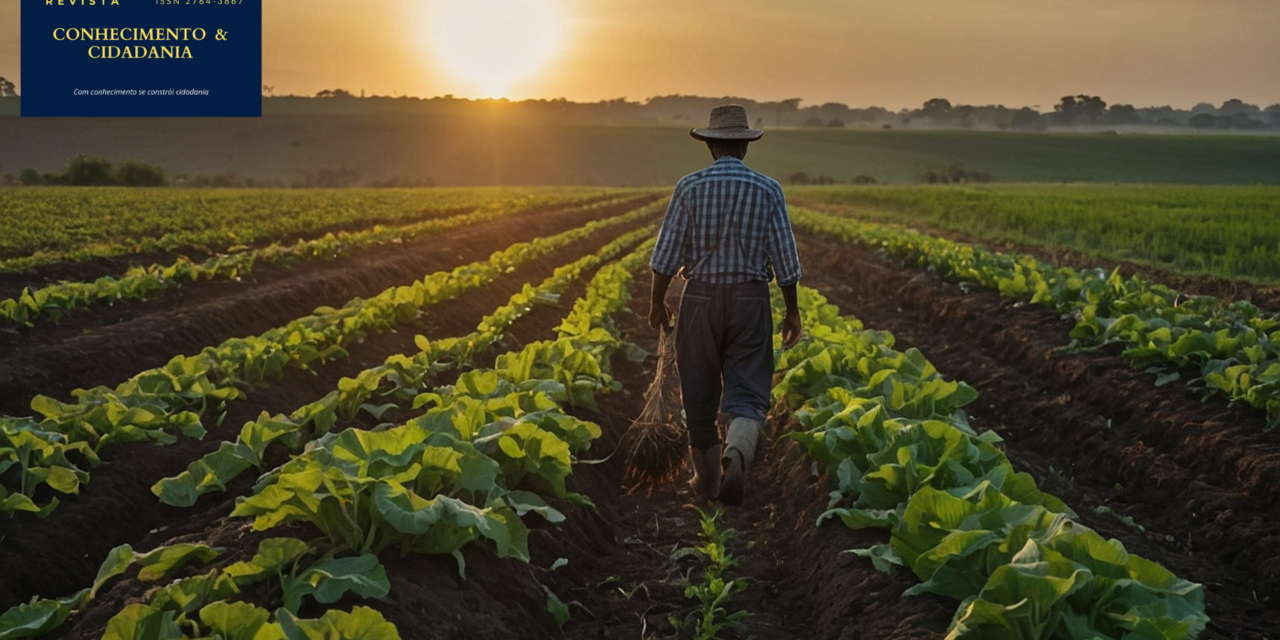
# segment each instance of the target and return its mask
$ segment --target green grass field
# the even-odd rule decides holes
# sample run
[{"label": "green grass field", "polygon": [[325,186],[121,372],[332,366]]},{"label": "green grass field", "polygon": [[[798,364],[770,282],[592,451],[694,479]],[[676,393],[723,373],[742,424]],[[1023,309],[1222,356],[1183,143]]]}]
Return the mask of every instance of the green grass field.
[{"label": "green grass field", "polygon": [[[307,183],[308,174],[345,169],[359,173],[351,187],[399,178],[410,184],[463,185],[572,185],[671,186],[682,176],[709,164],[708,151],[686,134],[689,123],[620,124],[572,122],[566,117],[536,119],[498,112],[449,115],[369,108],[339,113],[299,110],[278,113],[269,110],[263,118],[123,118],[119,119],[27,118],[0,115],[0,170],[16,175],[27,166],[46,172],[58,171],[78,151],[118,162],[129,158],[163,166],[170,174],[209,175],[227,173],[288,186]],[[828,176],[844,183],[861,174],[895,184],[919,184],[923,172],[961,164],[966,170],[986,172],[1000,182],[1094,182],[1220,184],[1280,184],[1280,136],[1275,135],[1039,133],[855,129],[774,129],[751,148],[748,164],[784,183],[796,172]]]},{"label": "green grass field", "polygon": [[997,241],[1062,248],[1110,260],[1126,261],[1184,273],[1248,280],[1271,285],[1280,284],[1280,187],[1065,185],[992,185],[977,187],[813,187],[788,189],[792,201],[836,205],[858,217],[945,229]]}]

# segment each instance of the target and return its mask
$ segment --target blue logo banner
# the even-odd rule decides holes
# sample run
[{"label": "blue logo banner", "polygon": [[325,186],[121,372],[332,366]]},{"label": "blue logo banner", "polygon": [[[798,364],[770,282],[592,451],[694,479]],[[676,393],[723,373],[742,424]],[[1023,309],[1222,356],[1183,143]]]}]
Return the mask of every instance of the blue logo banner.
[{"label": "blue logo banner", "polygon": [[262,56],[262,0],[21,0],[21,38],[22,116],[261,116]]}]

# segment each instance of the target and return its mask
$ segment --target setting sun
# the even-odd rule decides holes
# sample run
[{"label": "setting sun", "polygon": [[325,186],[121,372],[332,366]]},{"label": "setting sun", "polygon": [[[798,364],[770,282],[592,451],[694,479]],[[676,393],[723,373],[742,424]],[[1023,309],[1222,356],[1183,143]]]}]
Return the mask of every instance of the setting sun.
[{"label": "setting sun", "polygon": [[436,57],[446,70],[471,84],[486,97],[502,97],[516,83],[537,73],[555,56],[563,34],[563,22],[552,0],[439,0],[428,14],[430,43]]}]

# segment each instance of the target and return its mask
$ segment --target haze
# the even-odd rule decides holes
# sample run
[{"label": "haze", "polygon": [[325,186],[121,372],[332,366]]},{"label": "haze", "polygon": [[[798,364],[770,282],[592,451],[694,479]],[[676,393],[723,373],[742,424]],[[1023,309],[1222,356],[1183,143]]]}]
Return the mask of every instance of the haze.
[{"label": "haze", "polygon": [[[1063,94],[1098,94],[1109,102],[1183,107],[1235,98],[1262,105],[1280,103],[1280,4],[1272,0],[1073,0],[918,0],[908,3],[892,0],[779,2],[766,0],[682,2],[675,0],[552,0],[566,19],[564,43],[553,62],[505,92],[513,99],[564,97],[580,102],[677,94],[745,96],[762,101],[801,97],[809,104],[833,101],[859,106],[916,107],[929,98],[944,97],[956,103],[1051,107]],[[423,1],[270,0],[264,8],[264,81],[276,94],[312,95],[323,89],[343,88],[359,95],[475,96],[480,89],[443,71],[431,49]],[[0,75],[21,84],[19,68],[19,1],[0,2]]]}]

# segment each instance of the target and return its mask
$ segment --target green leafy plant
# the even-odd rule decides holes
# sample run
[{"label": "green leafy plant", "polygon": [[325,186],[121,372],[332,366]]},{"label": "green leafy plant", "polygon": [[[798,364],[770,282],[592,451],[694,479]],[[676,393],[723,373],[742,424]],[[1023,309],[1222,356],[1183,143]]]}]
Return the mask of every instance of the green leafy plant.
[{"label": "green leafy plant", "polygon": [[[31,404],[44,418],[0,418],[0,469],[20,459],[8,433],[25,432],[24,443],[37,434],[55,434],[43,439],[53,452],[33,458],[36,466],[48,459],[53,466],[65,466],[57,453],[83,440],[96,450],[110,443],[146,441],[173,442],[173,431],[197,438],[205,435],[200,416],[244,395],[240,387],[280,378],[287,368],[309,369],[317,363],[345,355],[342,345],[370,331],[381,331],[417,317],[424,308],[492,281],[515,267],[606,228],[651,217],[659,210],[656,204],[549,237],[512,245],[487,260],[431,275],[408,286],[393,287],[372,298],[352,300],[341,309],[321,307],[315,313],[252,338],[233,338],[196,356],[177,356],[164,367],[141,373],[113,390],[103,387],[78,391],[76,403],[63,403],[38,395]],[[173,490],[175,501],[188,501],[199,495],[199,488],[224,486],[227,479],[257,463],[261,450],[254,450],[251,443],[287,435],[280,422],[252,428],[238,444],[220,449],[221,457],[214,464],[192,470],[192,480]],[[19,510],[48,514],[47,509],[8,495],[0,499],[0,507],[10,514]],[[329,405],[306,407],[301,417],[318,425],[329,424]],[[77,487],[88,480],[87,469],[67,463],[83,474],[74,485],[60,471],[49,475],[56,481],[51,487]],[[24,482],[17,492],[29,499],[38,483]],[[85,465],[96,463],[96,457],[84,457]],[[397,360],[390,371],[405,364],[405,360]]]},{"label": "green leafy plant", "polygon": [[673,616],[669,620],[679,630],[687,631],[698,640],[711,640],[722,637],[723,632],[743,632],[746,628],[743,621],[749,614],[744,610],[728,611],[728,601],[732,596],[746,588],[746,580],[731,578],[731,571],[737,564],[728,548],[728,543],[737,532],[732,529],[721,528],[719,522],[723,515],[723,510],[708,512],[696,507],[700,518],[700,546],[676,549],[672,556],[673,561],[690,556],[697,558],[702,571],[697,581],[691,581],[686,584],[684,593],[686,598],[696,601],[698,608],[683,619]]},{"label": "green leafy plant", "polygon": [[1039,490],[1031,476],[1015,472],[992,433],[976,434],[960,408],[977,397],[965,384],[945,381],[918,351],[894,352],[890,334],[863,330],[858,321],[843,317],[817,293],[801,287],[799,299],[808,337],[779,359],[786,372],[774,391],[777,412],[788,413],[799,428],[786,436],[802,445],[827,471],[834,488],[826,518],[837,517],[851,528],[876,527],[890,530],[890,544],[855,551],[884,571],[906,566],[923,581],[906,593],[936,593],[962,600],[948,638],[1147,638],[1169,640],[1193,638],[1207,625],[1202,586],[1179,579],[1152,562],[1130,555],[1118,541],[1107,541],[1079,523],[1063,502]]},{"label": "green leafy plant", "polygon": [[955,279],[974,282],[999,291],[1000,295],[1046,306],[1075,320],[1072,346],[1118,344],[1134,366],[1166,374],[1156,381],[1167,385],[1173,372],[1189,368],[1198,370],[1200,375],[1189,381],[1267,412],[1269,430],[1280,424],[1280,350],[1275,339],[1280,320],[1246,301],[1226,302],[1210,296],[1185,296],[1170,288],[1137,276],[1122,278],[1117,270],[1055,268],[1028,255],[998,252],[979,246],[959,243],[909,229],[837,217],[797,208],[792,213],[798,227],[878,248]]}]

